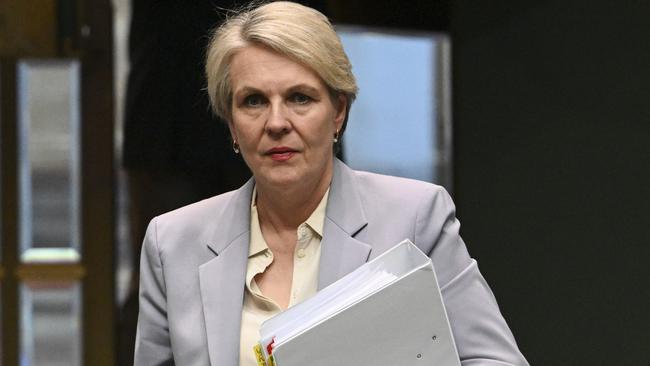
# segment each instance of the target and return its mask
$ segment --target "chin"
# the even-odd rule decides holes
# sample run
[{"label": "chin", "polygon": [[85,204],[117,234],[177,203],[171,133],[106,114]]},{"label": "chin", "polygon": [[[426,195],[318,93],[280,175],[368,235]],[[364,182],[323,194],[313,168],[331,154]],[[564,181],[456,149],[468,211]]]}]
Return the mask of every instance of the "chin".
[{"label": "chin", "polygon": [[271,171],[256,177],[256,180],[263,181],[267,184],[274,186],[282,187],[295,185],[303,181],[303,175],[300,174],[293,169],[288,169],[276,168]]}]

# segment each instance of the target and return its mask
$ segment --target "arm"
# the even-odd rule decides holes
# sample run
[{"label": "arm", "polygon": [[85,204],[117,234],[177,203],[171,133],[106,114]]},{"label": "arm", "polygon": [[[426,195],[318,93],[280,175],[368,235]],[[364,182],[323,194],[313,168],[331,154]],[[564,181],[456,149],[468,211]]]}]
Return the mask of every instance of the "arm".
[{"label": "arm", "polygon": [[462,365],[467,366],[511,365],[526,366],[529,364],[520,352],[509,328],[501,314],[494,296],[478,268],[476,261],[470,257],[463,241],[459,234],[460,223],[455,216],[455,207],[447,192],[440,188],[434,195],[433,200],[423,204],[419,211],[416,226],[416,242],[420,241],[424,247],[433,245],[429,254],[437,274],[443,298]]},{"label": "arm", "polygon": [[167,319],[167,305],[165,281],[157,243],[156,228],[156,219],[154,218],[149,225],[144,240],[141,257],[140,272],[139,311],[136,340],[134,365],[138,366],[163,365],[174,365]]}]

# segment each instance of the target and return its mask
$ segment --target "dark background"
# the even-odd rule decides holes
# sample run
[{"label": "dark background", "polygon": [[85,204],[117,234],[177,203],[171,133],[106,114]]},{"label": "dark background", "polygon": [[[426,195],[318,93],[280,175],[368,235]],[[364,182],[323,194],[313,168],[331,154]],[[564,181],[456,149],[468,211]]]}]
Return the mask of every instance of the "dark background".
[{"label": "dark background", "polygon": [[454,149],[454,194],[464,238],[490,284],[524,354],[533,365],[650,365],[650,339],[649,333],[650,245],[650,1],[503,1],[421,1],[331,1],[331,18],[338,23],[450,32],[452,38]]}]

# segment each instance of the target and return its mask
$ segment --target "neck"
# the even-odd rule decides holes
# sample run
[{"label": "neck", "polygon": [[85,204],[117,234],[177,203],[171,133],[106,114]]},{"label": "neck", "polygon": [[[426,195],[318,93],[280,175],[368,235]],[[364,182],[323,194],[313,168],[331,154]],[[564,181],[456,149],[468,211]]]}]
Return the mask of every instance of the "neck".
[{"label": "neck", "polygon": [[277,229],[295,229],[309,217],[317,207],[329,187],[332,177],[332,163],[322,176],[312,182],[301,182],[288,187],[275,187],[257,182],[257,198],[256,203],[260,222],[265,222],[271,225]]}]

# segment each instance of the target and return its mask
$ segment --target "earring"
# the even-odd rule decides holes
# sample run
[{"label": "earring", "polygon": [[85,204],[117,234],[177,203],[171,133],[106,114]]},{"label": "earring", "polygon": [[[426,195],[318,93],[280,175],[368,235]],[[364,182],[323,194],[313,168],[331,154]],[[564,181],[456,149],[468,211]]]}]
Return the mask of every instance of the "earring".
[{"label": "earring", "polygon": [[234,140],[233,139],[232,148],[235,153],[235,154],[239,154],[240,152],[239,144]]},{"label": "earring", "polygon": [[337,129],[336,132],[334,134],[333,142],[336,143],[338,143],[339,136],[339,132]]}]

